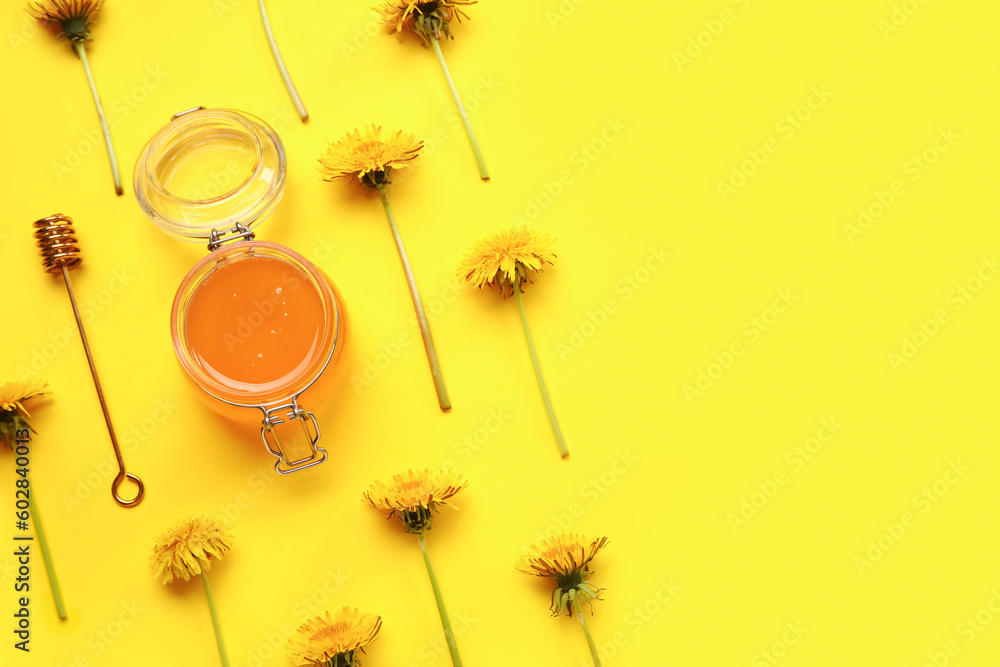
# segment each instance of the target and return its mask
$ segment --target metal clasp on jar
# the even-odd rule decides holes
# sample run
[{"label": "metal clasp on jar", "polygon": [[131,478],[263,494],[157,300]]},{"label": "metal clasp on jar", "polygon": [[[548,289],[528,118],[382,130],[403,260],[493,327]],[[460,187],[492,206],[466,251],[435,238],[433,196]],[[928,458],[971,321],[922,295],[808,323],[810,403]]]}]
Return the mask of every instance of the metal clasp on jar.
[{"label": "metal clasp on jar", "polygon": [[[268,450],[279,459],[275,464],[275,470],[280,474],[290,474],[323,463],[327,458],[326,450],[318,446],[320,431],[317,419],[313,413],[299,406],[296,394],[289,403],[268,409],[261,408],[264,413],[261,429],[261,437]],[[286,419],[299,421],[306,438],[310,455],[294,458],[290,449],[285,446],[279,438],[275,426],[285,423]]]},{"label": "metal clasp on jar", "polygon": [[255,239],[255,233],[241,223],[237,221],[232,229],[220,232],[218,229],[212,229],[209,240],[208,249],[213,252],[217,250],[227,243],[238,242],[242,240],[251,241]]}]

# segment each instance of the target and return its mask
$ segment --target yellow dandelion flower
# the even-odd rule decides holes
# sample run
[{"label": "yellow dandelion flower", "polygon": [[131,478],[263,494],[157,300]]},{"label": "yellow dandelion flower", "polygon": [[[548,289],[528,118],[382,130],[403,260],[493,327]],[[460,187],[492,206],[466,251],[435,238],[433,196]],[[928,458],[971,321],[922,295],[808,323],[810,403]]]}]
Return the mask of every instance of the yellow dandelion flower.
[{"label": "yellow dandelion flower", "polygon": [[[17,454],[18,473],[28,480],[29,471],[22,462],[29,451],[28,446],[31,436],[23,431],[33,432],[34,430],[24,417],[31,417],[24,404],[30,400],[44,397],[50,394],[47,381],[37,378],[27,378],[20,380],[10,381],[0,385],[0,441]],[[50,590],[60,619],[65,620],[68,616],[53,558],[49,546],[49,541],[37,510],[37,492],[31,487],[28,508],[38,540],[38,544],[48,575]]]},{"label": "yellow dandelion flower", "polygon": [[232,536],[228,528],[212,520],[199,517],[181,521],[161,535],[154,545],[150,565],[155,577],[165,584],[170,584],[176,576],[186,581],[195,575],[201,579],[209,609],[220,659],[223,665],[229,665],[226,649],[213,595],[206,574],[213,562],[220,560],[231,547]]},{"label": "yellow dandelion flower", "polygon": [[569,455],[542,372],[535,345],[530,329],[522,297],[524,282],[530,282],[531,274],[541,272],[545,264],[553,264],[556,257],[553,251],[554,239],[546,233],[523,226],[498,233],[476,241],[466,253],[459,267],[459,277],[479,288],[496,287],[503,298],[515,295],[525,336],[539,388],[560,454],[565,459]]},{"label": "yellow dandelion flower", "polygon": [[581,606],[581,601],[590,604],[598,598],[602,589],[587,581],[591,573],[589,567],[595,556],[607,543],[607,537],[590,539],[578,534],[562,534],[542,541],[522,557],[515,569],[522,574],[555,578],[557,585],[552,594],[551,612],[553,616],[559,616],[565,611],[572,617],[574,609],[585,634],[595,667],[601,666],[598,650],[588,627]]},{"label": "yellow dandelion flower", "polygon": [[89,40],[90,30],[96,15],[103,6],[103,0],[46,0],[29,3],[26,10],[32,17],[45,24],[58,24],[61,28],[60,36],[67,40],[83,64],[97,111],[110,163],[115,191],[119,197],[123,194],[120,172],[107,120],[87,58],[85,44]]},{"label": "yellow dandelion flower", "polygon": [[354,654],[376,639],[381,627],[382,619],[378,616],[345,606],[332,617],[328,611],[324,617],[315,617],[299,627],[289,641],[288,656],[292,663],[298,667],[356,667],[360,665],[360,659]]},{"label": "yellow dandelion flower", "polygon": [[389,28],[389,34],[400,36],[405,28],[419,37],[423,46],[433,48],[462,121],[475,157],[481,179],[489,181],[490,177],[480,146],[463,102],[454,83],[439,43],[441,38],[451,38],[451,20],[456,19],[460,22],[462,17],[469,18],[460,7],[476,4],[476,0],[383,0],[382,4],[373,8]]},{"label": "yellow dandelion flower", "polygon": [[32,399],[44,396],[49,394],[47,381],[37,378],[29,378],[22,380],[10,381],[0,386],[0,411],[15,411],[20,413],[24,416],[30,416],[23,403]]},{"label": "yellow dandelion flower", "polygon": [[585,572],[597,553],[606,546],[608,539],[604,537],[590,540],[579,534],[562,534],[546,540],[535,546],[531,552],[523,556],[516,567],[517,571],[524,574],[545,577],[561,578],[577,576]]},{"label": "yellow dandelion flower", "polygon": [[586,581],[591,573],[589,567],[596,554],[605,547],[608,541],[606,537],[590,539],[578,534],[561,534],[543,541],[522,557],[515,568],[517,572],[528,575],[553,578],[556,582],[557,586],[553,592],[551,610],[554,617],[565,611],[572,615],[574,604],[579,612],[579,598],[588,603],[593,599],[597,599],[601,589]]},{"label": "yellow dandelion flower", "polygon": [[186,581],[209,570],[213,562],[219,561],[230,548],[233,537],[228,529],[213,520],[201,518],[193,518],[181,522],[162,534],[156,541],[150,563],[154,576],[164,584],[170,584],[176,576]]},{"label": "yellow dandelion flower", "polygon": [[553,264],[557,256],[553,253],[554,239],[546,233],[524,227],[518,227],[477,240],[467,252],[460,265],[459,276],[478,288],[496,287],[504,298],[512,295],[515,289],[522,291],[524,281],[530,282],[531,273],[541,272],[545,264]]},{"label": "yellow dandelion flower", "polygon": [[389,484],[378,481],[372,484],[362,497],[375,509],[390,511],[402,521],[408,532],[421,533],[430,527],[432,519],[432,513],[440,505],[452,506],[448,500],[466,488],[468,482],[460,475],[452,471],[433,471],[424,469],[395,475]]},{"label": "yellow dandelion flower", "polygon": [[423,142],[416,139],[414,135],[397,131],[383,134],[381,126],[370,125],[362,131],[356,130],[328,146],[324,155],[319,159],[321,172],[325,181],[331,181],[341,178],[357,178],[364,184],[373,189],[381,189],[389,184],[389,174],[392,168],[408,167],[410,162],[416,158],[423,147]]},{"label": "yellow dandelion flower", "polygon": [[452,470],[433,471],[424,469],[395,475],[389,484],[374,482],[362,496],[375,509],[388,510],[402,521],[407,532],[417,536],[438,609],[448,648],[454,667],[462,667],[462,663],[436,574],[432,565],[426,543],[426,531],[430,529],[433,511],[440,505],[451,505],[447,501],[467,487],[466,479]]},{"label": "yellow dandelion flower", "polygon": [[432,39],[451,36],[449,24],[454,19],[470,18],[462,11],[461,6],[475,5],[477,0],[433,0],[429,1],[407,0],[385,0],[382,4],[374,8],[389,29],[389,34],[400,34],[406,29],[419,36],[425,45]]},{"label": "yellow dandelion flower", "polygon": [[391,169],[407,167],[418,155],[424,144],[412,135],[398,131],[384,135],[380,126],[370,125],[363,132],[356,130],[328,146],[326,152],[319,160],[321,173],[326,181],[342,178],[358,178],[363,185],[378,192],[397,250],[407,282],[435,386],[440,409],[446,411],[452,409],[421,295],[386,192],[386,186],[390,184]]},{"label": "yellow dandelion flower", "polygon": [[73,43],[86,41],[89,35],[90,27],[94,22],[94,18],[103,5],[103,0],[46,0],[42,2],[29,3],[26,10],[31,16],[43,23],[59,24],[62,29],[61,36]]},{"label": "yellow dandelion flower", "polygon": [[24,419],[30,415],[24,404],[30,400],[43,397],[49,394],[47,381],[36,378],[30,378],[21,380],[10,381],[0,386],[0,441],[9,447],[16,438],[17,431],[23,429],[33,430],[29,423]]}]

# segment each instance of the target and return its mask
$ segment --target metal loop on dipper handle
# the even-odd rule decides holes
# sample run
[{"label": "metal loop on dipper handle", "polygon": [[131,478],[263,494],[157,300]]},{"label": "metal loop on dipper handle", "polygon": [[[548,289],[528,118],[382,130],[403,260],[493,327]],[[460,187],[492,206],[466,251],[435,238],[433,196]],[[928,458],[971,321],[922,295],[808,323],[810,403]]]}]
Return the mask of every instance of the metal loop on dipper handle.
[{"label": "metal loop on dipper handle", "polygon": [[[126,471],[124,462],[111,420],[69,277],[68,270],[77,267],[82,261],[71,217],[59,214],[34,221],[35,230],[34,234],[43,259],[43,267],[47,273],[61,273],[67,290],[101,407],[117,460],[119,472],[112,484],[112,496],[117,503],[124,507],[133,507],[139,504],[144,496],[144,485],[140,478]],[[134,498],[128,500],[119,495],[119,488],[126,478],[138,485],[138,491]]]},{"label": "metal loop on dipper handle", "polygon": [[[112,496],[120,505],[127,508],[139,504],[144,496],[144,484],[139,477],[131,473],[126,472],[124,468],[120,468],[118,474],[114,480],[112,486]],[[138,490],[134,498],[130,500],[126,499],[119,495],[119,488],[126,478],[137,484]]]}]

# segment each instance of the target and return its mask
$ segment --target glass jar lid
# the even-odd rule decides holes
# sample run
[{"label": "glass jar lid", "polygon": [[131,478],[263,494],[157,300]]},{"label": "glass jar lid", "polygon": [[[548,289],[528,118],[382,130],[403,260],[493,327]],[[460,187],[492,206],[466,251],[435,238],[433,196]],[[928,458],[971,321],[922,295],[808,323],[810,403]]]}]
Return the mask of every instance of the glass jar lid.
[{"label": "glass jar lid", "polygon": [[163,231],[172,236],[195,242],[211,239],[213,230],[224,231],[240,224],[249,229],[255,228],[271,213],[283,194],[286,176],[286,157],[282,142],[272,128],[256,116],[238,110],[199,107],[173,115],[170,123],[158,131],[141,151],[134,170],[133,183],[137,199],[144,213]]}]

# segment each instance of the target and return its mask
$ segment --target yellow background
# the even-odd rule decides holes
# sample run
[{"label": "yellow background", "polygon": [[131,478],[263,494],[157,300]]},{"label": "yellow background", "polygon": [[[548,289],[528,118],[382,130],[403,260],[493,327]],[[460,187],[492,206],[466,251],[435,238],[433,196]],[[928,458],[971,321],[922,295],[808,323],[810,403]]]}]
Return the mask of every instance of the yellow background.
[{"label": "yellow background", "polygon": [[[284,665],[284,635],[315,611],[351,605],[383,615],[384,628],[364,664],[411,667],[449,663],[416,541],[359,500],[368,484],[411,466],[455,465],[472,483],[427,536],[466,665],[585,665],[590,658],[576,620],[548,618],[549,586],[512,572],[522,548],[561,526],[610,539],[592,581],[607,589],[589,621],[609,665],[995,665],[1000,654],[997,557],[998,279],[976,282],[998,252],[996,2],[721,0],[683,3],[481,2],[443,48],[479,136],[494,180],[482,184],[433,53],[377,32],[368,2],[271,3],[271,24],[313,119],[298,123],[269,54],[255,3],[246,0],[110,2],[99,19],[89,51],[127,182],[125,197],[114,198],[106,159],[82,69],[73,54],[8,1],[0,19],[4,104],[0,252],[4,303],[0,376],[11,379],[36,359],[55,396],[35,408],[32,472],[71,616],[57,621],[39,558],[34,559],[31,654],[12,650],[14,464],[0,466],[0,654],[4,665],[215,665],[218,661],[204,596],[196,584],[162,587],[147,572],[149,549],[159,532],[189,514],[232,518],[235,548],[210,574],[233,665]],[[172,113],[198,105],[233,107],[259,115],[277,128],[288,150],[289,181],[284,200],[258,237],[286,244],[316,261],[341,289],[353,319],[346,381],[321,419],[332,460],[317,469],[277,480],[260,441],[240,438],[202,404],[176,367],[167,318],[175,288],[205,249],[170,240],[144,218],[129,187],[135,156]],[[329,141],[372,121],[427,139],[427,159],[389,191],[426,303],[455,409],[438,411],[420,343],[407,345],[371,385],[355,390],[349,381],[404,331],[416,340],[408,295],[379,202],[344,183],[321,183],[314,162]],[[511,225],[518,214],[558,238],[559,263],[527,290],[526,305],[572,458],[559,460],[538,395],[513,302],[454,285],[456,264],[472,240]],[[117,429],[143,433],[127,447],[126,462],[147,484],[147,498],[137,509],[120,509],[109,498],[110,447],[78,339],[60,337],[72,316],[61,284],[40,270],[29,223],[57,211],[74,216],[86,263],[72,277],[80,299],[102,299],[87,326]],[[860,234],[849,227],[897,182],[895,201]],[[735,170],[755,173],[724,199],[719,189]],[[508,415],[497,432],[483,436],[492,410]],[[89,152],[68,174],[59,169],[73,151]],[[648,270],[653,251],[671,254],[659,270]],[[905,338],[923,345],[901,364]],[[781,290],[795,302],[771,312]],[[132,278],[116,294],[115,270]],[[807,463],[795,450],[820,445]],[[913,168],[925,150],[934,164]]]}]

